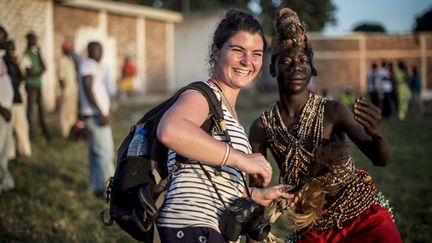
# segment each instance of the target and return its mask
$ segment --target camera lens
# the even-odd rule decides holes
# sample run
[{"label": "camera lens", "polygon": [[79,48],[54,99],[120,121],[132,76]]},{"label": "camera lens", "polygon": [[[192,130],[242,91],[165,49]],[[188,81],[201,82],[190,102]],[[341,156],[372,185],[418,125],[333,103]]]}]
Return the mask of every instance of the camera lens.
[{"label": "camera lens", "polygon": [[245,234],[252,239],[257,241],[261,241],[265,239],[269,233],[271,228],[271,226],[269,222],[261,216],[257,215],[253,215],[246,224],[244,228]]}]

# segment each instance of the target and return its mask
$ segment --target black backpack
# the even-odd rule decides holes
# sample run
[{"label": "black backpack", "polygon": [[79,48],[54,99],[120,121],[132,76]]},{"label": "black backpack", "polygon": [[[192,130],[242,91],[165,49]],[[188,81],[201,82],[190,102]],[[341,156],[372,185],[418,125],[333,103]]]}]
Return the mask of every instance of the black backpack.
[{"label": "black backpack", "polygon": [[[158,241],[157,230],[155,227],[155,222],[158,216],[158,212],[163,203],[165,196],[167,187],[170,183],[171,177],[179,163],[176,163],[170,173],[168,173],[167,160],[168,148],[163,145],[157,138],[156,132],[160,120],[164,114],[176,101],[180,94],[189,89],[197,90],[205,96],[209,105],[211,115],[201,127],[205,131],[210,134],[215,127],[227,134],[222,112],[221,103],[217,98],[211,88],[205,82],[194,82],[182,88],[173,96],[149,111],[132,127],[129,133],[120,146],[117,152],[117,166],[114,176],[109,179],[109,183],[107,187],[107,196],[106,201],[110,203],[109,208],[101,212],[101,219],[105,226],[110,226],[115,221],[120,227],[137,240],[144,242],[151,242]],[[148,132],[147,136],[148,144],[148,153],[142,157],[127,157],[127,151],[135,133],[136,127],[144,127]],[[185,162],[187,159],[177,155],[177,162]],[[104,214],[109,211],[109,218],[107,221]]]}]

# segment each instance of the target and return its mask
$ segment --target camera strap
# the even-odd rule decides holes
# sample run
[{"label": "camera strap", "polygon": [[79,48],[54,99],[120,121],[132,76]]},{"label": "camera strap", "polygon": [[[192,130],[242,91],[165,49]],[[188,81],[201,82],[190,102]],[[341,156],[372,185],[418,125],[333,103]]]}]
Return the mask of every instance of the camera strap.
[{"label": "camera strap", "polygon": [[215,184],[211,178],[211,175],[209,173],[200,162],[198,162],[201,168],[208,179],[211,183],[218,197],[222,203],[225,209],[227,208],[227,207],[218,190]]},{"label": "camera strap", "polygon": [[[213,95],[206,95],[214,99],[210,100],[209,104],[214,112],[213,113],[213,120],[214,118],[216,124],[219,128],[224,134],[225,135],[226,143],[231,146],[231,138],[228,132],[228,129],[225,122],[221,105],[221,102],[217,102]],[[211,178],[210,174],[198,160],[198,163],[206,176],[211,183],[218,197],[221,201],[224,206],[225,210],[227,207],[215,184]],[[240,172],[248,197],[251,197],[251,195],[247,185],[242,171],[240,171]],[[217,175],[221,175],[221,168],[219,165],[215,170],[215,174]]]},{"label": "camera strap", "polygon": [[[222,197],[219,192],[218,187],[217,189],[216,185],[211,178],[211,176],[210,174],[198,160],[199,165],[208,179],[211,183],[218,197],[222,203],[225,209],[227,209],[227,207]],[[251,195],[248,187],[244,176],[242,171],[240,171],[241,176],[243,181],[246,192],[249,198],[251,198]]]}]

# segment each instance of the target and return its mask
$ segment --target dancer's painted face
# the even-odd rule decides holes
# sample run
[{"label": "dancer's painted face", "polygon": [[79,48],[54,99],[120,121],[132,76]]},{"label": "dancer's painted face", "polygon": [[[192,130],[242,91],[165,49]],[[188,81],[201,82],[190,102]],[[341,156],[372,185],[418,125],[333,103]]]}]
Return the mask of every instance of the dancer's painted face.
[{"label": "dancer's painted face", "polygon": [[296,93],[303,92],[307,87],[312,75],[311,72],[311,66],[308,57],[305,52],[303,48],[298,47],[296,48],[291,48],[280,53],[272,59],[270,70],[272,76],[277,78],[279,89],[284,92],[291,93]]}]

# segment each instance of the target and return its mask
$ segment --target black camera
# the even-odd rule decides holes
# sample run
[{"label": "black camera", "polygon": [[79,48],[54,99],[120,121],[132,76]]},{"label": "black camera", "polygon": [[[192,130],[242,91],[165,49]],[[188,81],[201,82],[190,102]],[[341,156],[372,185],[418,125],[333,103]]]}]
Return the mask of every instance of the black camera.
[{"label": "black camera", "polygon": [[259,241],[264,240],[270,231],[271,226],[268,220],[264,219],[263,215],[259,211],[260,206],[250,198],[241,197],[234,200],[233,204],[228,207],[222,214],[219,224],[219,228],[224,238],[230,241],[237,241],[240,235],[245,235],[254,240]]}]

